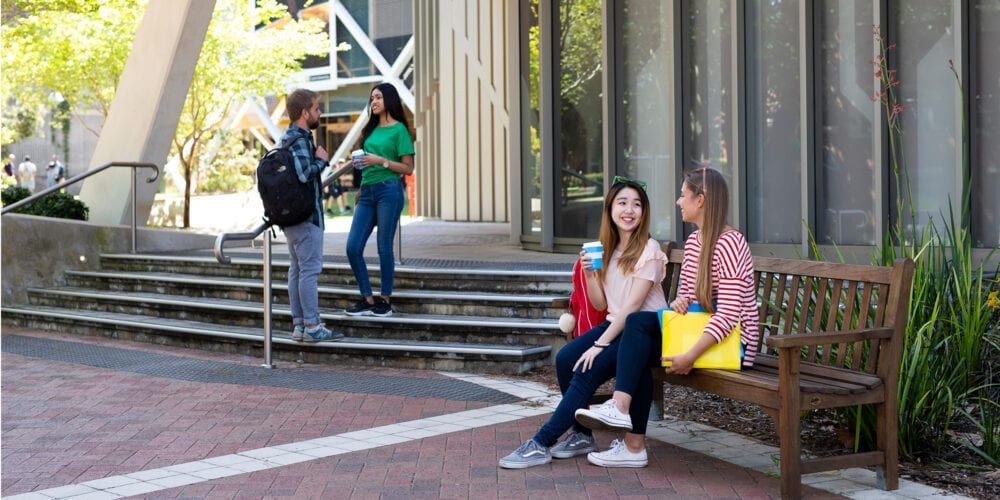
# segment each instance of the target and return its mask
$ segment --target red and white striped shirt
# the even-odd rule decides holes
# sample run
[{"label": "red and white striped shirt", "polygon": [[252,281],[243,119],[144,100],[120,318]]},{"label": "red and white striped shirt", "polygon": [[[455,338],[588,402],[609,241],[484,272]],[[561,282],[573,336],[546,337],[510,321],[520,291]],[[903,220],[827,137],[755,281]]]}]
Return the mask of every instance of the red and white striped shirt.
[{"label": "red and white striped shirt", "polygon": [[[715,246],[712,262],[712,296],[716,303],[716,310],[705,330],[720,343],[739,323],[741,330],[741,340],[745,345],[743,367],[751,367],[760,346],[759,331],[759,312],[756,297],[756,285],[754,281],[753,262],[749,246],[743,234],[733,229],[721,234]],[[686,238],[678,297],[683,297],[696,302],[695,289],[699,257],[702,247],[699,230]]]}]

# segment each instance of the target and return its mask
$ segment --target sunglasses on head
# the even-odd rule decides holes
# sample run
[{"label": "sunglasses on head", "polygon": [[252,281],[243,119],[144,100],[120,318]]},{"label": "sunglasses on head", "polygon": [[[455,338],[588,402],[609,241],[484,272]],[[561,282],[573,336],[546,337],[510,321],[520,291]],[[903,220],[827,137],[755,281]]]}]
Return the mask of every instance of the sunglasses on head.
[{"label": "sunglasses on head", "polygon": [[643,181],[632,179],[624,176],[616,175],[612,181],[612,186],[619,184],[622,184],[631,186],[638,187],[645,191],[647,187],[647,183]]}]

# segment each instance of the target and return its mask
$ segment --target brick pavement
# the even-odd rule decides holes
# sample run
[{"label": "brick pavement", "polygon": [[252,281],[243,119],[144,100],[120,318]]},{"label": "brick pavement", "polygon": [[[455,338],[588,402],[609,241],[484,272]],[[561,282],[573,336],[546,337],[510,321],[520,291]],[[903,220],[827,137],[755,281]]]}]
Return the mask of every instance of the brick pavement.
[{"label": "brick pavement", "polygon": [[220,455],[487,406],[487,403],[410,397],[225,384],[206,384],[159,378],[9,354],[2,356],[2,476],[0,493],[8,495],[180,463]]},{"label": "brick pavement", "polygon": [[[153,493],[147,498],[261,498],[342,498],[361,499],[422,498],[702,498],[779,498],[780,484],[776,478],[654,440],[647,442],[651,466],[640,469],[606,469],[590,465],[584,457],[554,461],[548,465],[522,470],[502,470],[496,466],[498,457],[508,453],[533,434],[546,417],[541,416],[469,431],[465,431],[264,471],[253,472],[244,476],[215,480]],[[840,498],[828,493],[805,487],[805,498]],[[615,436],[601,431],[597,440],[604,446]]]},{"label": "brick pavement", "polygon": [[[5,496],[125,474],[248,450],[483,407],[488,403],[225,384],[210,384],[161,378],[5,353],[3,357],[2,492]],[[533,434],[545,417],[539,416],[349,453],[150,493],[147,497],[257,498],[261,497],[388,498],[415,497],[438,498],[543,498],[547,497],[594,498],[749,498],[778,497],[779,487],[777,478],[654,440],[649,440],[650,468],[609,470],[589,465],[584,456],[522,471],[498,470],[496,461]],[[221,359],[247,365],[258,361],[251,358],[89,338],[78,341],[153,352],[188,353],[191,357]],[[395,374],[425,378],[443,377],[431,372],[396,370],[343,370],[326,366],[306,369],[348,371],[363,377],[366,373]],[[813,488],[805,489],[814,498],[830,496]],[[600,432],[598,441],[606,446],[612,435]]]}]

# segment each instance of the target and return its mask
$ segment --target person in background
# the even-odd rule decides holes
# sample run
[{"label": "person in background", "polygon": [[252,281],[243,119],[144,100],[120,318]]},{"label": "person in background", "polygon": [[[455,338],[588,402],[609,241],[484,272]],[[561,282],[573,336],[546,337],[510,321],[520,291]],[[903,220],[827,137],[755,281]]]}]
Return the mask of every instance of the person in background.
[{"label": "person in background", "polygon": [[25,156],[24,160],[18,167],[19,181],[20,179],[21,186],[33,193],[35,190],[35,178],[37,174],[37,166],[31,161],[29,156]]},{"label": "person in background", "polygon": [[322,269],[324,221],[321,205],[321,174],[326,167],[329,156],[322,146],[314,147],[312,131],[319,127],[320,112],[318,94],[307,89],[296,89],[287,97],[287,110],[291,124],[282,137],[280,143],[291,150],[299,182],[313,184],[315,209],[311,217],[303,222],[282,228],[287,241],[289,251],[288,290],[294,328],[292,334],[293,340],[314,342],[339,340],[343,338],[343,333],[329,331],[320,320],[318,304],[318,277]]},{"label": "person in background", "polygon": [[4,174],[11,177],[17,177],[16,168],[16,156],[13,154],[9,154],[8,160],[4,165]]},{"label": "person in background", "polygon": [[[361,148],[367,153],[356,161],[356,167],[362,168],[362,180],[356,199],[354,215],[346,246],[347,256],[361,292],[360,300],[345,310],[346,314],[354,316],[367,315],[390,316],[393,312],[390,302],[393,288],[394,270],[393,242],[404,202],[403,183],[402,176],[414,172],[414,147],[408,124],[398,92],[391,83],[383,83],[374,87],[370,94],[370,117],[362,132]],[[374,298],[363,253],[366,244],[376,226],[378,227],[377,246],[380,261],[381,297]]]},{"label": "person in background", "polygon": [[56,155],[52,155],[51,159],[46,168],[46,187],[50,187],[54,186],[65,179],[65,166],[58,160]]}]

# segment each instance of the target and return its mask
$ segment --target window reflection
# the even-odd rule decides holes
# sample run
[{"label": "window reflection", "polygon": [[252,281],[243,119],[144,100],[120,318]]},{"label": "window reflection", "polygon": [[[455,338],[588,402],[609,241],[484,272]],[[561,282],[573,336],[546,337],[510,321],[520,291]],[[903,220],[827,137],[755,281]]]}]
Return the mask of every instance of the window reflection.
[{"label": "window reflection", "polygon": [[790,0],[754,0],[747,5],[747,76],[748,138],[750,153],[748,160],[747,184],[749,209],[748,218],[748,232],[750,241],[761,243],[796,243],[801,241],[802,223],[800,195],[801,191],[799,61],[798,34],[798,2]]},{"label": "window reflection", "polygon": [[557,72],[557,144],[556,151],[554,236],[568,238],[589,238],[597,235],[600,227],[603,197],[602,85],[602,23],[601,0],[559,0],[558,5],[558,35],[556,41]]},{"label": "window reflection", "polygon": [[521,131],[522,197],[522,217],[523,233],[531,235],[539,235],[541,231],[542,208],[541,191],[541,141],[539,135],[539,93],[540,87],[539,64],[539,0],[522,0],[520,8],[520,61]]},{"label": "window reflection", "polygon": [[849,245],[874,245],[874,221],[876,164],[873,158],[873,120],[875,109],[870,97],[874,93],[873,68],[869,61],[872,57],[872,20],[873,6],[870,0],[845,2],[837,0],[825,0],[816,6],[820,11],[821,57],[817,67],[822,84],[818,93],[819,145],[822,154],[816,169],[817,185],[817,238],[819,242]]},{"label": "window reflection", "polygon": [[975,92],[972,98],[972,106],[976,127],[972,154],[973,176],[972,208],[973,236],[977,246],[994,248],[1000,246],[1000,170],[1000,129],[1000,66],[994,48],[1000,46],[1000,0],[976,0],[973,10],[974,27],[972,35],[974,46],[978,48],[974,65],[976,71]]},{"label": "window reflection", "polygon": [[920,234],[932,218],[941,230],[941,213],[947,213],[949,198],[955,205],[959,202],[956,182],[959,170],[956,154],[956,106],[957,85],[948,65],[948,59],[955,59],[952,2],[948,0],[906,0],[893,2],[891,13],[897,24],[899,93],[906,108],[902,113],[904,173],[909,173],[903,180],[901,190],[905,211],[911,199],[916,212],[915,222],[907,213],[902,215],[906,234]]},{"label": "window reflection", "polygon": [[672,60],[669,41],[671,30],[664,12],[670,6],[666,3],[643,0],[625,0],[621,11],[622,23],[622,101],[621,126],[623,130],[623,159],[624,175],[647,182],[647,192],[651,201],[651,232],[654,238],[665,240],[673,239],[673,223],[676,211],[673,204],[674,194],[670,188],[669,177],[672,171],[669,139],[671,119],[668,113],[668,100],[670,96],[669,67]]}]

